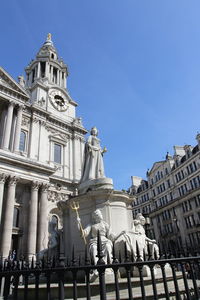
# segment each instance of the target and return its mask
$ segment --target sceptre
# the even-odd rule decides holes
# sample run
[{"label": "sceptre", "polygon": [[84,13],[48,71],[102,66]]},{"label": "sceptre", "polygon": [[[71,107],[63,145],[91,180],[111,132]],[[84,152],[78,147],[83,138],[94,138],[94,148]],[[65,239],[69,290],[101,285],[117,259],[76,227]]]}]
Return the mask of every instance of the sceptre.
[{"label": "sceptre", "polygon": [[[77,218],[78,219],[80,219],[78,210],[79,208],[79,203],[75,203],[73,200],[73,205],[71,205],[71,209],[74,210],[75,210]],[[81,234],[85,244],[86,245],[87,243],[85,235],[81,222],[79,222]]]}]

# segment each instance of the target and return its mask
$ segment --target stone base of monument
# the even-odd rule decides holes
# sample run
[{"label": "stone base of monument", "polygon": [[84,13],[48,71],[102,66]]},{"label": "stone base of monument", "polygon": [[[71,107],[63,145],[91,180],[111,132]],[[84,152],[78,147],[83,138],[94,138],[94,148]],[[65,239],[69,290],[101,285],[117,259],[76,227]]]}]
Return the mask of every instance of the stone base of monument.
[{"label": "stone base of monument", "polygon": [[103,189],[113,189],[113,180],[110,178],[109,178],[103,177],[105,178],[101,178],[89,180],[84,182],[80,184],[78,188],[79,194],[83,194],[89,191]]},{"label": "stone base of monument", "polygon": [[[166,299],[162,277],[160,268],[155,277],[157,292],[159,299]],[[119,286],[120,300],[125,300],[129,299],[127,279],[125,278],[122,279],[118,278]],[[141,290],[141,285],[140,280],[137,276],[137,278],[131,278],[132,290],[135,299],[142,299]],[[147,277],[143,278],[146,296],[147,300],[154,299],[152,283],[151,275]],[[107,300],[116,299],[115,292],[115,285],[114,280],[106,281],[106,292]],[[166,273],[166,278],[168,286],[170,293],[170,299],[175,299],[176,295],[172,273],[170,271]],[[100,294],[99,279],[93,283],[90,283],[91,295],[91,300],[99,300]],[[77,283],[78,300],[79,299],[81,300],[86,299],[86,283]],[[182,272],[176,272],[177,282],[179,289],[180,296],[185,294],[184,282],[183,279]],[[65,299],[73,299],[73,283],[65,283]],[[58,294],[59,292],[58,283],[53,283],[55,284],[51,284],[51,299],[58,300],[59,298]],[[46,284],[40,284],[39,295],[39,300],[46,299]],[[35,300],[35,285],[30,284],[28,292],[28,300]],[[20,286],[18,294],[18,300],[24,299],[23,296],[23,286]],[[188,285],[189,289],[193,287],[192,280],[188,280]]]},{"label": "stone base of monument", "polygon": [[[118,191],[111,189],[106,188],[106,185],[112,184],[112,180],[108,178],[102,178],[100,181],[102,185],[99,189],[96,180],[94,180],[94,190],[90,190],[86,193],[80,194],[74,197],[71,197],[68,201],[59,201],[60,208],[63,214],[63,223],[64,241],[65,257],[71,257],[73,249],[74,249],[77,258],[81,256],[84,258],[85,252],[85,246],[83,238],[81,238],[81,235],[77,225],[77,217],[76,212],[73,208],[74,206],[79,207],[78,211],[82,226],[85,228],[90,224],[93,224],[92,215],[95,210],[98,209],[100,210],[103,216],[103,220],[109,225],[113,234],[116,235],[123,231],[130,231],[133,220],[132,213],[132,202],[133,200],[130,195],[122,191]],[[89,241],[90,237],[86,238],[86,240],[89,246]],[[124,243],[120,243],[122,244],[122,251],[124,251]],[[84,182],[83,188],[87,188],[86,187]],[[115,253],[118,253],[117,248]],[[105,184],[104,188],[101,187]],[[123,253],[121,253],[121,254],[123,258]]]}]

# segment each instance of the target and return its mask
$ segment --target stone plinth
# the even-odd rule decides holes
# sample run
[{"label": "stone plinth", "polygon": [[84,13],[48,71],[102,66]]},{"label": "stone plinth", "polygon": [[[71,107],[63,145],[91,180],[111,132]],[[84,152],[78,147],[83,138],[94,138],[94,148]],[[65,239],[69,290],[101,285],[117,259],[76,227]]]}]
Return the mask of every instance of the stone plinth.
[{"label": "stone plinth", "polygon": [[80,194],[83,194],[89,191],[103,189],[113,189],[113,180],[110,178],[106,178],[106,177],[104,178],[92,179],[84,182],[79,185],[78,189]]},{"label": "stone plinth", "polygon": [[[121,191],[117,191],[112,189],[97,189],[95,190],[91,190],[85,194],[81,194],[68,200],[65,202],[60,202],[59,206],[63,213],[63,224],[64,240],[65,256],[71,257],[72,250],[74,246],[77,257],[82,254],[84,258],[85,244],[78,229],[77,222],[76,212],[70,208],[75,204],[79,204],[79,213],[81,220],[82,226],[84,229],[87,225],[92,223],[92,214],[97,208],[101,211],[103,216],[103,220],[111,226],[111,230],[114,234],[118,234],[124,230],[130,231],[133,219],[132,214],[132,203],[133,199],[128,194]],[[87,242],[90,240],[87,238]]]}]

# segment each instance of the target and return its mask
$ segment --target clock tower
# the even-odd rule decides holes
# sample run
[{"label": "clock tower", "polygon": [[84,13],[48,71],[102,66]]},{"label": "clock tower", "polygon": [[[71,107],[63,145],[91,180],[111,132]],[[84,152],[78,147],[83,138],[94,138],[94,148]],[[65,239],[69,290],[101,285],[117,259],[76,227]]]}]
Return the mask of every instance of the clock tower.
[{"label": "clock tower", "polygon": [[75,117],[75,108],[77,104],[70,96],[67,90],[66,83],[68,74],[68,70],[66,65],[61,58],[58,57],[57,51],[51,39],[51,34],[48,34],[45,42],[37,54],[35,60],[32,60],[25,70],[26,72],[26,89],[29,90],[31,99],[31,104],[39,106],[60,119],[65,119],[65,121],[71,122]]}]

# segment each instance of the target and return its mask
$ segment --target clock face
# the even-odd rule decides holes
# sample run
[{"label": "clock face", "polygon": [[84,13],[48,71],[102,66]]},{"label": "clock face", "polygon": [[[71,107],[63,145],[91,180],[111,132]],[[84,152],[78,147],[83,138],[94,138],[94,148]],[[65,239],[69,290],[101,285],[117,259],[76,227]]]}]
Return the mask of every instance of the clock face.
[{"label": "clock face", "polygon": [[54,108],[55,108],[59,111],[66,111],[68,108],[68,101],[65,96],[62,92],[56,90],[52,90],[49,95],[50,100]]}]

